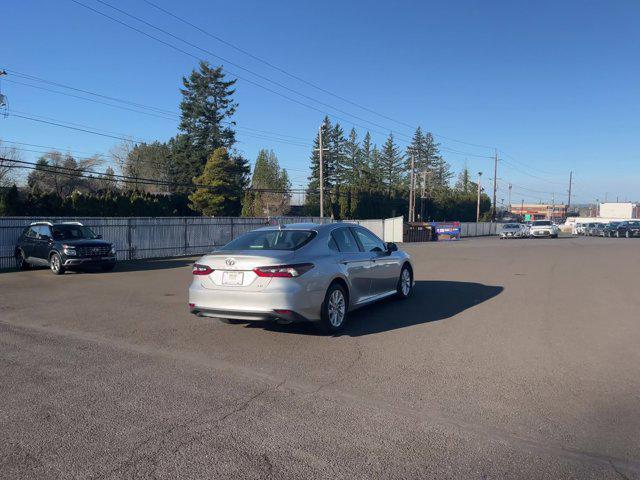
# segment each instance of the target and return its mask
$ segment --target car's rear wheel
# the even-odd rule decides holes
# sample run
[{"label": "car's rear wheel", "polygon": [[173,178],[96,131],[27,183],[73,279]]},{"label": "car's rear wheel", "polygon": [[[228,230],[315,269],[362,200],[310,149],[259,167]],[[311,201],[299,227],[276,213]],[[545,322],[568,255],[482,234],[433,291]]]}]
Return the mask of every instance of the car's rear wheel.
[{"label": "car's rear wheel", "polygon": [[336,282],[330,284],[321,307],[321,319],[318,323],[318,328],[324,333],[333,333],[342,329],[346,321],[347,317],[348,303],[347,294],[343,286]]},{"label": "car's rear wheel", "polygon": [[402,268],[399,280],[397,286],[397,296],[402,299],[407,298],[411,294],[413,283],[412,274],[411,270],[408,265],[404,265]]},{"label": "car's rear wheel", "polygon": [[27,270],[30,268],[30,264],[27,262],[23,251],[19,250],[16,254],[16,267],[20,270]]},{"label": "car's rear wheel", "polygon": [[65,273],[65,269],[63,265],[62,266],[62,261],[60,255],[57,253],[53,253],[50,258],[50,267],[52,272],[57,275],[61,275]]}]

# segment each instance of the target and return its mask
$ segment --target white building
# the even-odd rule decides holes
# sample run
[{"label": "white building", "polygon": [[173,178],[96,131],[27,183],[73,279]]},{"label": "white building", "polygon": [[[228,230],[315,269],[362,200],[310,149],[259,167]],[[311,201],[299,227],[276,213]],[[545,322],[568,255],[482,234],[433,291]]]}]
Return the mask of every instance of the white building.
[{"label": "white building", "polygon": [[611,202],[607,203],[601,203],[599,207],[598,217],[605,218],[630,219],[635,219],[639,218],[640,210],[640,205],[632,203],[624,203]]}]

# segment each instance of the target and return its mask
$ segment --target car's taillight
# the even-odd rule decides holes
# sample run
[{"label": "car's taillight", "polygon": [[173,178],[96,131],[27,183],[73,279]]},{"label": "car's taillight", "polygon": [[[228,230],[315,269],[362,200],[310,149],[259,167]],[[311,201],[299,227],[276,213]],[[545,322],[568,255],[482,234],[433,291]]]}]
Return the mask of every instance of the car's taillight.
[{"label": "car's taillight", "polygon": [[207,275],[211,274],[214,270],[210,267],[206,265],[199,264],[195,264],[193,265],[193,269],[192,271],[193,275]]},{"label": "car's taillight", "polygon": [[303,264],[271,266],[257,267],[252,270],[260,277],[272,277],[291,278],[300,276],[314,267],[313,263],[305,263]]}]

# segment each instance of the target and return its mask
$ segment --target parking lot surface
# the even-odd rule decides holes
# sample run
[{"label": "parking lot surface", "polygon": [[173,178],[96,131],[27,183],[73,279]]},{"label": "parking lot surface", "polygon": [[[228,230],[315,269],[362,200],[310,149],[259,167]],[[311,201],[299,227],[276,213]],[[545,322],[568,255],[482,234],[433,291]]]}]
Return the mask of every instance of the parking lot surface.
[{"label": "parking lot surface", "polygon": [[114,273],[67,274],[58,278],[45,269],[0,274],[0,477],[9,479],[234,478],[469,478],[640,479],[640,239],[575,238],[516,240],[483,238],[405,247],[414,260],[417,284],[410,300],[385,302],[356,312],[340,336],[320,336],[309,326],[233,325],[189,315],[186,297],[192,258],[121,264]]}]

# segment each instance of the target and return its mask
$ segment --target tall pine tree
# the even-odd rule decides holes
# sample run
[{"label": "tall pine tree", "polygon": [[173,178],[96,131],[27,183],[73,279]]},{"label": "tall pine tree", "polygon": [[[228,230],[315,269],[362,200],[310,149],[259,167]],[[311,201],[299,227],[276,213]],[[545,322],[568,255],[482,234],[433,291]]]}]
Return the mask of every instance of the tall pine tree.
[{"label": "tall pine tree", "polygon": [[399,147],[395,144],[393,134],[390,133],[382,149],[380,157],[380,163],[382,175],[382,182],[388,196],[391,196],[394,190],[400,187],[403,168],[402,169],[403,156],[400,152]]}]

